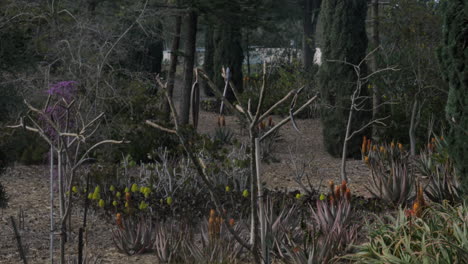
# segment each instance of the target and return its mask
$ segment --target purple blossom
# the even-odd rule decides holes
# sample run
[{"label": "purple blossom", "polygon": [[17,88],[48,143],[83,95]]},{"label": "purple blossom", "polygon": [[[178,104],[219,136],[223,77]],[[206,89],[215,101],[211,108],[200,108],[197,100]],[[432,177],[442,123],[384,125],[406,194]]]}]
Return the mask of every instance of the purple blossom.
[{"label": "purple blossom", "polygon": [[78,83],[75,81],[62,81],[51,85],[51,86],[47,91],[48,94],[53,95],[57,95],[65,99],[65,101],[70,102],[77,90],[75,86]]},{"label": "purple blossom", "polygon": [[[50,119],[54,122],[58,129],[63,130],[68,124],[68,128],[74,127],[74,121],[72,117],[67,120],[67,114],[66,107],[59,102],[55,104],[53,102],[47,107],[44,113]],[[74,81],[62,81],[52,85],[46,92],[50,95],[54,95],[63,98],[68,104],[71,100],[74,96],[77,90],[75,86],[78,83]],[[52,138],[50,139],[56,140],[58,137],[58,135],[54,128],[47,122],[45,116],[41,116],[40,119],[44,126],[44,132]]]}]

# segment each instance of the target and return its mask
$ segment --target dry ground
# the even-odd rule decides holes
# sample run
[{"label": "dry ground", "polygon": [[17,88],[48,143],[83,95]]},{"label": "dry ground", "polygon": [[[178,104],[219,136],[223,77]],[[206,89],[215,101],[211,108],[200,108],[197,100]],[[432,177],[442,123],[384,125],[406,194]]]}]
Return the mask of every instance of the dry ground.
[{"label": "dry ground", "polygon": [[[18,165],[9,168],[0,178],[10,197],[9,207],[1,212],[0,227],[0,263],[21,263],[11,227],[10,216],[17,216],[21,208],[25,214],[25,220],[24,227],[21,231],[23,242],[26,246],[29,263],[48,263],[49,225],[49,182],[47,166],[22,166]],[[299,189],[298,185],[294,182],[291,170],[288,164],[291,150],[300,159],[311,162],[316,169],[308,171],[316,185],[323,176],[324,181],[333,180],[339,183],[339,174],[340,160],[330,157],[325,151],[322,143],[321,126],[319,120],[309,119],[305,120],[296,120],[301,133],[296,132],[289,123],[280,130],[283,140],[278,144],[274,155],[280,162],[262,165],[263,176],[269,187],[277,188]],[[112,227],[107,225],[96,216],[90,215],[88,244],[90,251],[103,257],[105,263],[155,263],[155,257],[151,255],[145,255],[129,257],[123,254],[118,253],[113,245],[110,231]],[[360,161],[348,161],[348,168],[351,188],[354,194],[369,196],[363,187],[369,173],[367,167]],[[201,112],[199,132],[211,134],[216,124],[217,117],[215,113]],[[244,138],[237,123],[234,118],[229,116],[226,124],[233,129],[237,137]],[[76,253],[77,235],[73,233],[69,249]],[[73,219],[81,219],[81,212],[75,210]],[[279,121],[281,117],[274,117],[275,122]],[[75,223],[73,228],[77,230],[77,223]]]}]

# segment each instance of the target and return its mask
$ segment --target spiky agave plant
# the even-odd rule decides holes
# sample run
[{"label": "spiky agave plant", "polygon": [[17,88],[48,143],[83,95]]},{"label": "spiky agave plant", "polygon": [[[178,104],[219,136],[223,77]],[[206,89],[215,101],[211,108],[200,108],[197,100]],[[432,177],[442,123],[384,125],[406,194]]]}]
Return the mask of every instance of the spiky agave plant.
[{"label": "spiky agave plant", "polygon": [[327,198],[317,201],[317,208],[315,211],[311,206],[312,221],[308,223],[300,228],[294,228],[292,234],[288,235],[287,243],[282,244],[285,252],[285,256],[284,260],[288,263],[302,264],[315,263],[327,263],[335,256],[341,252],[344,252],[357,239],[357,226],[352,223],[353,211],[351,207],[351,192],[344,180],[341,185],[335,186],[333,182],[329,183],[330,192]]},{"label": "spiky agave plant", "polygon": [[213,140],[218,141],[223,144],[229,144],[231,143],[234,136],[234,135],[231,129],[229,129],[226,125],[225,117],[224,116],[220,116],[218,117],[217,126],[214,132],[213,139]]},{"label": "spiky agave plant", "polygon": [[447,200],[453,204],[459,202],[461,198],[460,184],[459,184],[453,162],[448,154],[448,146],[446,141],[441,137],[434,137],[428,145],[426,149],[420,153],[419,159],[416,160],[418,169],[422,175],[427,176],[430,180],[424,192],[431,201],[440,203],[445,200]]},{"label": "spiky agave plant", "polygon": [[171,223],[161,223],[155,227],[156,233],[155,235],[154,250],[159,263],[177,263],[181,262],[182,255],[180,251],[181,246],[185,240],[185,235],[188,231],[183,228],[181,228]]},{"label": "spiky agave plant", "polygon": [[117,228],[112,231],[113,236],[112,236],[114,243],[118,250],[130,256],[136,254],[140,254],[147,251],[151,251],[155,242],[154,226],[150,217],[146,217],[142,216],[138,218],[130,216],[126,217],[119,216],[121,217],[117,219]]},{"label": "spiky agave plant", "polygon": [[395,205],[405,205],[412,195],[415,184],[415,176],[412,169],[410,167],[409,156],[408,152],[404,149],[403,145],[399,143],[395,145],[393,142],[389,145],[384,144],[380,146],[372,145],[368,140],[367,150],[364,154],[364,161],[369,167],[371,171],[369,185],[365,187],[376,197]]},{"label": "spiky agave plant", "polygon": [[[242,262],[242,260],[244,249],[227,230],[224,224],[224,220],[219,216],[217,216],[215,211],[211,209],[209,220],[204,222],[201,227],[200,241],[194,240],[186,240],[185,247],[186,254],[185,261],[187,263],[235,263]],[[242,238],[246,238],[248,232],[244,223],[235,221],[232,218],[229,223],[236,233]]]},{"label": "spiky agave plant", "polygon": [[264,211],[264,218],[266,229],[266,236],[265,238],[268,249],[275,256],[280,258],[284,257],[283,254],[281,245],[283,240],[287,239],[287,233],[291,231],[291,227],[295,227],[299,225],[300,221],[299,212],[297,206],[287,206],[284,204],[279,205],[275,203],[273,199],[269,197],[265,202]]},{"label": "spiky agave plant", "polygon": [[368,242],[356,247],[357,252],[342,258],[350,260],[354,263],[467,263],[468,257],[468,208],[466,204],[461,205],[454,207],[446,203],[443,204],[434,204],[423,211],[420,218],[415,216],[406,214],[404,210],[400,209],[397,216],[387,215],[383,218],[377,218],[376,225],[369,226],[370,233]]}]

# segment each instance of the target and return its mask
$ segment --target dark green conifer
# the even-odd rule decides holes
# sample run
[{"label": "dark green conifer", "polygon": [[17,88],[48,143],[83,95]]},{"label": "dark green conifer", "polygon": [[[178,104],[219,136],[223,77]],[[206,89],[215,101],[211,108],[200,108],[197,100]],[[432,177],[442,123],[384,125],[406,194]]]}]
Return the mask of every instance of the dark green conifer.
[{"label": "dark green conifer", "polygon": [[[317,79],[324,105],[323,110],[321,115],[323,127],[324,143],[327,150],[330,154],[336,157],[341,155],[350,103],[350,97],[355,88],[357,77],[352,67],[343,63],[337,62],[330,62],[326,60],[335,60],[344,61],[356,65],[365,57],[367,46],[367,38],[365,26],[365,22],[367,10],[367,0],[324,0],[322,4],[320,16],[321,31],[323,35],[321,46],[323,63],[319,69]],[[369,121],[369,112],[361,112],[355,113],[352,124],[353,130],[357,130],[364,124]],[[361,137],[355,136],[349,143],[349,155],[354,156],[359,155],[359,142]],[[363,77],[367,72],[364,64],[361,70]],[[367,92],[365,87],[362,94]]]},{"label": "dark green conifer", "polygon": [[[231,72],[231,79],[240,92],[242,89],[243,79],[242,68],[244,55],[241,43],[242,37],[241,28],[233,23],[226,23],[222,22],[217,25],[214,38],[215,42],[214,64],[214,74],[215,84],[220,88],[224,87],[224,81],[221,75],[221,67],[229,67]],[[234,99],[232,94],[229,92],[227,96],[230,101]]]},{"label": "dark green conifer", "polygon": [[449,153],[453,160],[462,184],[462,188],[465,194],[468,194],[468,73],[467,69],[468,61],[468,49],[467,45],[468,33],[468,5],[467,1],[461,0],[452,0],[447,2],[446,10],[443,28],[443,44],[439,52],[439,57],[441,62],[444,75],[449,84],[449,90],[448,99],[446,107],[446,115],[450,126],[450,130],[447,138],[449,146]]}]

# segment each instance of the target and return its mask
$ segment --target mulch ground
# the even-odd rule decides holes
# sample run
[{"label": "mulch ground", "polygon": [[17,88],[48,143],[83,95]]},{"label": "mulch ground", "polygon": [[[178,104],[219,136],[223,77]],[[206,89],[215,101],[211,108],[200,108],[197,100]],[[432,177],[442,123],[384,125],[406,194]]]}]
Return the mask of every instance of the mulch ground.
[{"label": "mulch ground", "polygon": [[[16,165],[9,168],[0,176],[0,180],[5,187],[10,198],[9,207],[0,212],[0,263],[22,263],[19,257],[16,241],[11,227],[10,216],[14,216],[17,222],[19,211],[24,212],[24,225],[21,229],[21,238],[24,245],[29,263],[49,263],[49,215],[50,211],[49,200],[49,176],[47,166],[28,166]],[[293,190],[300,189],[298,184],[294,180],[294,173],[290,165],[291,158],[311,164],[305,169],[312,183],[318,187],[318,183],[323,179],[323,187],[330,180],[341,183],[339,175],[341,160],[328,155],[324,149],[322,142],[322,132],[320,121],[315,119],[296,120],[301,133],[297,133],[289,123],[280,129],[282,140],[278,142],[272,155],[277,162],[262,163],[262,175],[268,187]],[[111,231],[112,227],[99,217],[91,213],[89,217],[88,234],[88,251],[102,257],[104,263],[156,263],[155,257],[149,254],[129,257],[118,252],[113,245]],[[368,179],[369,171],[362,161],[349,160],[347,164],[351,190],[354,194],[369,197],[369,193],[363,187]],[[201,111],[199,132],[212,134],[217,122],[217,114]],[[234,132],[236,137],[242,140],[246,139],[234,117],[228,116],[226,120],[228,125]],[[77,246],[77,233],[72,233],[68,247],[68,252],[76,252]],[[82,212],[78,209],[74,209],[72,219],[81,219]],[[57,236],[55,244],[57,249],[55,253],[57,258],[59,244]],[[74,231],[78,230],[78,222],[72,224]],[[278,122],[282,118],[275,116],[273,121]]]}]

